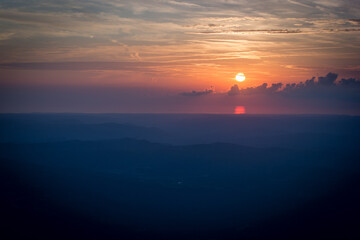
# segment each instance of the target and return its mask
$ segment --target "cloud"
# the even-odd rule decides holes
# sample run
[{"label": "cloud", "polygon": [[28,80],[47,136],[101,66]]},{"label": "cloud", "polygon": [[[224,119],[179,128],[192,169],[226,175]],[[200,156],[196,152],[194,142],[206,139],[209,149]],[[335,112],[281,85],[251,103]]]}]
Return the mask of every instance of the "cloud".
[{"label": "cloud", "polygon": [[233,85],[235,86],[232,86],[230,90],[228,92],[229,97],[230,96],[234,96],[239,94],[240,92],[240,90],[238,86],[237,85]]},{"label": "cloud", "polygon": [[360,25],[360,19],[349,19],[350,22],[355,25]]},{"label": "cloud", "polygon": [[234,29],[232,30],[228,30],[210,31],[204,31],[199,33],[204,34],[287,34],[302,33],[302,31],[298,29],[291,30],[287,29],[263,29],[259,30],[247,29]]},{"label": "cloud", "polygon": [[266,89],[266,90],[271,92],[275,92],[279,90],[282,86],[284,84],[280,83],[275,83],[271,85],[272,86]]},{"label": "cloud", "polygon": [[11,38],[11,36],[12,36],[16,33],[10,32],[6,32],[4,33],[0,33],[0,42],[2,40],[6,40]]},{"label": "cloud", "polygon": [[353,78],[348,78],[350,79],[341,79],[339,83],[341,86],[348,87],[353,87],[360,88],[360,81],[357,81],[357,80]]},{"label": "cloud", "polygon": [[239,96],[254,95],[280,96],[285,97],[308,98],[308,99],[321,98],[336,100],[349,100],[354,102],[360,102],[360,81],[353,78],[344,79],[344,78],[337,82],[338,74],[329,72],[326,76],[322,76],[318,77],[317,82],[315,77],[305,81],[305,82],[285,84],[279,83],[272,84],[269,88],[267,83],[263,83],[262,85],[256,87],[252,87],[243,89],[239,89],[237,85],[232,86],[230,90],[226,93],[230,96],[234,96],[239,95]]},{"label": "cloud", "polygon": [[280,92],[287,93],[296,92],[300,92],[306,90],[311,90],[317,92],[321,92],[319,91],[326,92],[324,91],[332,92],[339,91],[337,92],[346,91],[351,87],[353,91],[357,91],[360,95],[360,80],[356,80],[355,78],[342,78],[340,81],[336,82],[337,77],[338,79],[338,74],[329,72],[325,77],[318,77],[318,81],[315,81],[315,77],[305,81],[304,83],[302,82],[296,84],[294,83],[290,84],[286,84],[285,88]]},{"label": "cloud", "polygon": [[32,70],[137,70],[141,69],[143,70],[162,65],[164,65],[163,63],[153,62],[140,62],[135,62],[35,62],[13,63],[4,63],[0,64],[0,69],[11,69]]},{"label": "cloud", "polygon": [[334,84],[338,76],[337,74],[333,73],[329,73],[324,77],[319,77],[318,80],[318,84],[320,85],[329,86]]},{"label": "cloud", "polygon": [[[123,1],[114,0],[68,1],[48,1],[44,0],[32,1],[19,0],[1,2],[0,21],[2,28],[0,35],[2,56],[1,62],[37,62],[116,61],[128,61],[137,60],[154,62],[187,60],[195,63],[211,59],[257,59],[265,62],[267,58],[275,57],[280,59],[281,65],[298,65],[300,61],[289,61],[288,56],[311,56],[317,60],[326,59],[343,63],[342,58],[357,58],[359,52],[355,43],[359,29],[357,12],[351,13],[357,9],[358,1],[352,0],[341,1],[336,3],[323,0],[316,3],[303,0],[277,1],[243,0],[239,1],[231,0],[191,0],[183,1],[145,0]],[[223,61],[224,69],[231,65]],[[315,6],[329,6],[322,10]],[[341,12],[336,7],[339,3],[342,7]],[[336,55],[332,49],[339,48]],[[119,44],[115,44],[112,40],[116,40]],[[168,70],[162,67],[163,72]],[[218,35],[228,35],[223,37]],[[304,34],[308,35],[305,39]]]},{"label": "cloud", "polygon": [[343,33],[359,32],[360,30],[359,28],[335,28],[337,29],[331,28],[324,28],[320,29],[306,29],[302,30],[298,29],[265,29],[257,30],[249,29],[231,30],[233,29],[227,30],[220,30],[216,31],[210,30],[198,32],[201,34],[242,34],[244,35],[265,34],[315,34],[320,32],[323,33],[332,33],[345,32]]},{"label": "cloud", "polygon": [[268,85],[267,83],[263,83],[262,85],[256,87],[252,87],[240,90],[237,85],[232,86],[230,90],[226,93],[230,96],[233,96],[241,94],[244,95],[261,94],[265,94],[277,92],[283,85],[282,83],[275,83],[270,86],[271,87],[267,87]]},{"label": "cloud", "polygon": [[210,90],[206,89],[203,91],[194,91],[194,90],[190,92],[186,92],[180,93],[180,95],[185,96],[192,96],[190,97],[199,96],[208,95],[213,93],[214,92],[211,88]]},{"label": "cloud", "polygon": [[306,87],[307,88],[315,86],[316,82],[315,84],[315,77],[314,77],[310,79],[305,81],[305,83],[299,82],[301,83],[295,84],[297,83],[287,84],[286,84],[284,89],[282,90],[285,92],[293,90],[302,88]]}]

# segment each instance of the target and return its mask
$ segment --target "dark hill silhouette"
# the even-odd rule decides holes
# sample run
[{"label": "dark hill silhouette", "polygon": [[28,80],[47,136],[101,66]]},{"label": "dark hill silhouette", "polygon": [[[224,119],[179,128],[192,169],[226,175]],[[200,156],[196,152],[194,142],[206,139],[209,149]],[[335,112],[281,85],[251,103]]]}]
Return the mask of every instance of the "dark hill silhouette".
[{"label": "dark hill silhouette", "polygon": [[153,142],[159,142],[167,144],[189,145],[198,144],[207,144],[217,142],[231,143],[245,146],[260,147],[318,150],[334,149],[350,151],[358,145],[360,133],[360,118],[356,116],[299,115],[248,115],[238,116],[234,115],[158,114],[1,114],[0,119],[0,142],[36,142],[78,140],[100,140],[126,138],[144,139]]},{"label": "dark hill silhouette", "polygon": [[[344,153],[335,150],[320,151],[297,150],[277,148],[256,148],[224,143],[220,143],[180,146],[154,143],[143,140],[121,139],[119,140],[50,142],[46,143],[0,143],[2,184],[4,193],[2,218],[7,222],[5,234],[17,237],[25,236],[40,239],[59,237],[97,239],[103,237],[110,239],[224,239],[254,239],[273,238],[280,239],[297,238],[292,234],[300,230],[302,238],[341,236],[341,228],[346,230],[346,236],[358,236],[357,223],[358,204],[349,199],[359,197],[349,184],[359,183],[357,178],[349,178],[359,173],[358,150]],[[326,225],[316,225],[318,221],[325,221]],[[284,230],[283,227],[290,228],[291,232]],[[324,232],[324,226],[330,227]]]},{"label": "dark hill silhouette", "polygon": [[5,142],[36,142],[53,141],[78,140],[94,140],[127,138],[150,139],[156,139],[167,135],[159,129],[147,127],[134,126],[130,124],[108,123],[98,123],[94,124],[82,123],[71,123],[67,122],[63,123],[55,122],[30,122],[8,121],[0,121],[0,128],[1,132],[0,137],[0,141]]},{"label": "dark hill silhouette", "polygon": [[2,114],[0,118],[0,151],[1,223],[0,239],[7,239],[188,239],[193,240],[229,239],[359,239],[359,201],[360,167],[359,160],[360,118],[356,116],[284,115],[207,115],[95,114]]}]

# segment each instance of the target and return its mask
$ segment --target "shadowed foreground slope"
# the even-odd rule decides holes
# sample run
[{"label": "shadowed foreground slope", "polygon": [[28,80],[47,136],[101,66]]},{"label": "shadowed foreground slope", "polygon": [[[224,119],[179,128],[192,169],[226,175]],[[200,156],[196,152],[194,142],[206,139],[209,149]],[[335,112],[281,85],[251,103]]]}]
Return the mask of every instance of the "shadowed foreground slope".
[{"label": "shadowed foreground slope", "polygon": [[293,150],[277,148],[254,148],[222,143],[182,146],[175,146],[130,139],[98,141],[75,141],[43,143],[0,144],[1,156],[2,220],[5,224],[1,232],[8,240],[22,237],[38,239],[60,238],[123,239],[292,239],[317,238],[358,239],[359,192],[356,186],[360,183],[359,177],[358,151],[318,150]]}]

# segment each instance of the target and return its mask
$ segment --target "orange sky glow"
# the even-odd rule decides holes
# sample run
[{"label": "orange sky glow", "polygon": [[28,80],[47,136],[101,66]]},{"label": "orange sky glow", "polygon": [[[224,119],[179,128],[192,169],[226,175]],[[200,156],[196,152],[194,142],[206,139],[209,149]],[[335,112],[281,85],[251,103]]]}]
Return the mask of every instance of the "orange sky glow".
[{"label": "orange sky glow", "polygon": [[[335,84],[343,78],[360,79],[360,20],[360,1],[321,0],[313,1],[302,0],[260,1],[241,0],[229,1],[201,0],[167,1],[152,0],[118,1],[113,0],[65,2],[57,1],[51,4],[44,0],[40,0],[36,4],[25,1],[16,2],[6,1],[0,4],[0,48],[2,53],[0,59],[0,86],[17,93],[17,89],[30,88],[76,87],[91,88],[134,88],[148,89],[149,95],[164,91],[174,95],[184,92],[201,92],[211,88],[211,94],[226,94],[235,84],[240,89],[254,88],[264,83],[271,84],[282,83],[282,88],[287,84],[304,82],[314,77],[324,76],[330,72],[338,73]],[[235,81],[236,73],[244,73],[247,79],[242,82]]]}]

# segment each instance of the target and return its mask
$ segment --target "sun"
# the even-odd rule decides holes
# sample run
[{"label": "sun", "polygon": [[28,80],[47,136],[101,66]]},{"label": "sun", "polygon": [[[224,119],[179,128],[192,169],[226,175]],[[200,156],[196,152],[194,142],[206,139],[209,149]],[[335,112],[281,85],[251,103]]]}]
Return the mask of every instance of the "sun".
[{"label": "sun", "polygon": [[238,73],[235,78],[237,81],[241,82],[245,81],[246,77],[245,77],[244,73]]}]

